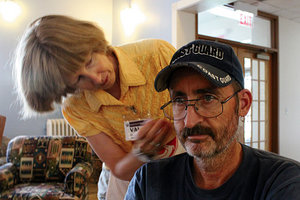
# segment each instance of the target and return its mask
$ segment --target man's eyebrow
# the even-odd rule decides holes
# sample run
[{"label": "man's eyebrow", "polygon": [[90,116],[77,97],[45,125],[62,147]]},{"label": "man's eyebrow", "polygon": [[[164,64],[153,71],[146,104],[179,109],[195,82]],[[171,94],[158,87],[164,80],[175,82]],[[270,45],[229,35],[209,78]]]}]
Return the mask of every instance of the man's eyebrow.
[{"label": "man's eyebrow", "polygon": [[187,95],[183,92],[179,91],[174,91],[176,92],[172,93],[172,97],[185,96]]},{"label": "man's eyebrow", "polygon": [[[217,87],[212,87],[210,88],[199,89],[195,90],[195,92],[193,93],[198,94],[205,94],[207,93],[219,95],[220,93]],[[186,96],[186,93],[181,91],[173,91],[172,95],[173,99],[175,97],[182,96]]]},{"label": "man's eyebrow", "polygon": [[197,89],[195,92],[195,94],[203,94],[208,93],[215,94],[219,94],[218,89],[219,88],[214,87],[212,88]]}]

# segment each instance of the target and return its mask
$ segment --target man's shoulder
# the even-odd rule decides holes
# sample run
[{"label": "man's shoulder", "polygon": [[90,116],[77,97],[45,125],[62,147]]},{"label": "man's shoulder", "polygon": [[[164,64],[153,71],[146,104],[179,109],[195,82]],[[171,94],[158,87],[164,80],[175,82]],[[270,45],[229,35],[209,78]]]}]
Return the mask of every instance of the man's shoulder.
[{"label": "man's shoulder", "polygon": [[256,185],[260,191],[263,187],[265,191],[261,193],[266,195],[271,199],[295,199],[293,195],[298,195],[300,191],[300,163],[297,161],[274,153],[260,150],[244,146],[243,148],[245,153],[249,155],[247,160],[248,166],[246,167],[247,173],[257,174],[256,179]]},{"label": "man's shoulder", "polygon": [[278,177],[275,179],[280,180],[278,179],[286,180],[295,176],[296,176],[300,177],[300,164],[298,161],[279,155],[274,153],[256,149],[250,147],[244,146],[243,149],[247,156],[247,160],[246,162],[258,169],[262,177]]},{"label": "man's shoulder", "polygon": [[244,151],[250,152],[251,153],[253,157],[254,156],[259,160],[263,162],[267,162],[274,163],[274,162],[278,163],[285,163],[297,166],[300,168],[300,163],[297,161],[290,158],[285,157],[275,153],[266,151],[253,148],[249,147],[245,145],[244,146]]}]

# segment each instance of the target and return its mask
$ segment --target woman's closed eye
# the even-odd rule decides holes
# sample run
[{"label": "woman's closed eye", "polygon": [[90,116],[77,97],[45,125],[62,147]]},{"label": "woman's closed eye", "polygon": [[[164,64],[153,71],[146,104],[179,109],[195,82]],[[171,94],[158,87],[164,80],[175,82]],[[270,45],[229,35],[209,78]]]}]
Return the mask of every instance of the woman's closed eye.
[{"label": "woman's closed eye", "polygon": [[70,84],[70,87],[73,88],[77,88],[77,86],[83,78],[83,76],[81,75],[79,75],[76,80],[76,81],[73,82],[75,83]]},{"label": "woman's closed eye", "polygon": [[77,80],[77,84],[80,83],[80,82],[84,77],[85,76],[79,75]]},{"label": "woman's closed eye", "polygon": [[86,64],[87,69],[88,68],[92,66],[94,62],[94,53],[92,53],[89,58]]}]

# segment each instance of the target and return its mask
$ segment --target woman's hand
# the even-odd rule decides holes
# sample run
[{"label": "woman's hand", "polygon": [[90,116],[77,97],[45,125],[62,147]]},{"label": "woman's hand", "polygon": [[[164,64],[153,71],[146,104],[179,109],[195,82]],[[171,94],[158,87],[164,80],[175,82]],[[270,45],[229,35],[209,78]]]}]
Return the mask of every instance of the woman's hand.
[{"label": "woman's hand", "polygon": [[143,161],[145,162],[145,161],[149,160],[156,155],[167,142],[168,136],[172,133],[172,129],[171,124],[168,120],[164,119],[157,119],[155,120],[148,120],[145,124],[145,125],[141,127],[137,135],[137,138],[134,142],[133,150],[133,154],[134,154]]}]

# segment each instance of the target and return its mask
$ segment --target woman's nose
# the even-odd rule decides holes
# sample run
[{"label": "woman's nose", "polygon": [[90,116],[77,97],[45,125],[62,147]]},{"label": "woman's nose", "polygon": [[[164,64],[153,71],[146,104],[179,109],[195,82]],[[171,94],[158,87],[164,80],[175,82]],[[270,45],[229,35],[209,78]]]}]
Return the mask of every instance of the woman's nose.
[{"label": "woman's nose", "polygon": [[87,79],[95,85],[101,84],[103,82],[101,74],[96,72],[97,71],[91,70],[85,70],[84,75]]},{"label": "woman's nose", "polygon": [[102,81],[103,83],[102,77],[100,73],[98,74],[92,74],[91,73],[90,78],[93,83],[93,84],[98,85],[98,84],[102,84]]}]

